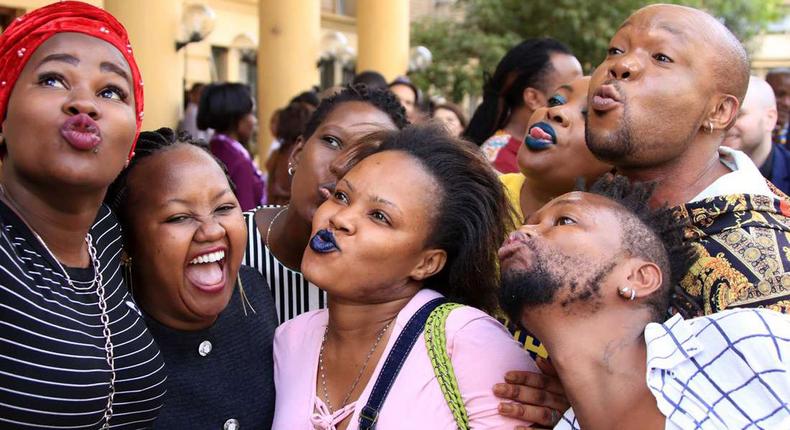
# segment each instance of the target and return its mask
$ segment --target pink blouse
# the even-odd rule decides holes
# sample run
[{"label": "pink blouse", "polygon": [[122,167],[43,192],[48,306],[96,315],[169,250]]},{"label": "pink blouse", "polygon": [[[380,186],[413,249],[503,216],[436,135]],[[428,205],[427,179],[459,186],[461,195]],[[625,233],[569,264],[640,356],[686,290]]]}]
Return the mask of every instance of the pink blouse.
[{"label": "pink blouse", "polygon": [[[273,429],[334,429],[337,422],[351,414],[348,430],[358,430],[359,411],[366,402],[387,355],[407,322],[422,305],[442,294],[425,288],[419,292],[398,315],[383,355],[377,364],[372,377],[357,401],[330,415],[325,405],[316,394],[316,382],[319,351],[329,312],[325,309],[305,313],[281,325],[276,331],[274,343],[275,381],[277,392]],[[501,416],[496,412],[499,401],[492,392],[493,385],[503,381],[504,375],[508,370],[526,370],[538,372],[537,366],[527,352],[512,338],[501,324],[480,310],[466,306],[452,310],[447,320],[446,327],[447,346],[472,429],[509,429],[526,423]],[[377,424],[377,429],[457,429],[456,424],[435,377],[426,349],[424,338],[421,334],[404,364],[381,410]]]}]

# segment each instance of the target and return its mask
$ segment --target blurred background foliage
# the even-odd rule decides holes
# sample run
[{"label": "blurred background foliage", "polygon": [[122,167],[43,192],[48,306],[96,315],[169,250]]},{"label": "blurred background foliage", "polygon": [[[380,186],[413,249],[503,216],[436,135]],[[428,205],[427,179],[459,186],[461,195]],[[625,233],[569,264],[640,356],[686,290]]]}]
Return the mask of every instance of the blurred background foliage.
[{"label": "blurred background foliage", "polygon": [[[493,73],[498,62],[508,49],[522,40],[533,37],[550,36],[567,44],[579,59],[587,73],[603,59],[610,39],[620,24],[635,10],[649,3],[642,0],[614,0],[595,2],[587,0],[458,0],[456,6],[463,9],[459,19],[442,19],[430,18],[415,22],[411,29],[411,45],[426,45],[433,53],[433,63],[425,70],[409,74],[416,84],[432,93],[442,94],[452,101],[460,102],[466,93],[473,97],[480,95],[484,73]],[[676,3],[704,9],[719,19],[750,49],[749,41],[770,23],[779,19],[781,0],[668,0],[667,3]]]}]

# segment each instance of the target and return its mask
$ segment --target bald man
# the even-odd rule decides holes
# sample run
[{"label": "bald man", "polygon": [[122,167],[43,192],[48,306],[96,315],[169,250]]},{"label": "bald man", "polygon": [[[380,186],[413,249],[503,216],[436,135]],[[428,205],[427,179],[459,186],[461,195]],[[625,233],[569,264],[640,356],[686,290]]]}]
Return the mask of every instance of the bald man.
[{"label": "bald man", "polygon": [[588,147],[596,157],[615,166],[618,172],[633,180],[655,182],[657,186],[650,203],[655,206],[672,205],[678,216],[687,217],[690,222],[686,237],[698,251],[698,258],[680,282],[681,287],[672,300],[673,307],[687,316],[708,314],[732,307],[764,307],[785,312],[790,309],[790,261],[784,249],[789,249],[790,205],[778,196],[746,154],[721,146],[724,136],[736,121],[749,82],[749,61],[743,46],[717,19],[697,9],[672,5],[651,5],[638,10],[624,22],[611,40],[606,58],[593,74],[589,94],[589,109],[586,140]]},{"label": "bald man", "polygon": [[765,178],[786,194],[790,193],[790,151],[783,146],[772,142],[772,133],[777,121],[777,108],[773,90],[766,81],[753,75],[750,79],[746,96],[740,110],[735,124],[726,134],[723,145],[742,151],[749,156],[758,167]]}]

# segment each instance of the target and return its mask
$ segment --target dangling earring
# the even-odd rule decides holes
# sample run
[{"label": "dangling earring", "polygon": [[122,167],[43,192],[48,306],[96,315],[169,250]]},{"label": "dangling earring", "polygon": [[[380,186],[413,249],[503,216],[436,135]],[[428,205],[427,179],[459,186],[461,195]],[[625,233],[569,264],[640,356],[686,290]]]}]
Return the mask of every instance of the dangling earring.
[{"label": "dangling earring", "polygon": [[133,295],[133,288],[132,265],[132,257],[128,256],[124,251],[121,258],[121,262],[123,267],[123,277],[125,278],[130,295],[134,296]]},{"label": "dangling earring", "polygon": [[708,123],[708,133],[711,134],[713,133],[713,126],[712,121],[709,120]]},{"label": "dangling earring", "polygon": [[618,289],[618,292],[620,296],[624,298],[628,298],[629,302],[635,300],[636,296],[636,290],[630,287],[623,287]]},{"label": "dangling earring", "polygon": [[288,167],[287,172],[289,176],[293,176],[295,172],[295,169],[293,164],[291,163],[289,163]]},{"label": "dangling earring", "polygon": [[237,273],[237,283],[244,313],[247,317],[247,305],[253,313],[257,313],[253,307],[246,294],[244,290],[243,285],[241,279],[240,273]]}]

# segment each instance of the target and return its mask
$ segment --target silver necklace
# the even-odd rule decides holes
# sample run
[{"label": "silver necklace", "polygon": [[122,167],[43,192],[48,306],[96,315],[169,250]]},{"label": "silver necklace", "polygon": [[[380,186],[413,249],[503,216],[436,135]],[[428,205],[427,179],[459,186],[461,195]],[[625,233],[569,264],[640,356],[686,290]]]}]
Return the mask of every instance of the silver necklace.
[{"label": "silver necklace", "polygon": [[6,191],[4,186],[0,183],[0,192],[11,205],[19,217],[27,226],[60,269],[70,287],[76,290],[87,290],[97,285],[96,293],[98,297],[98,303],[105,341],[106,361],[111,370],[108,398],[102,421],[102,430],[109,429],[109,422],[113,414],[113,404],[115,392],[116,373],[114,363],[114,348],[111,338],[110,322],[108,313],[100,261],[90,233],[86,233],[85,240],[92,265],[94,269],[94,278],[88,287],[77,287],[73,282],[68,272],[56,257],[43,239],[24,219],[18,210],[18,206]]},{"label": "silver necklace", "polygon": [[[378,333],[375,341],[367,355],[362,367],[343,400],[340,406],[342,409],[348,402],[350,397],[360,381],[365,371],[372,356],[381,340],[392,322],[391,320]],[[324,401],[331,414],[336,410],[332,407],[329,397],[326,373],[323,359],[326,340],[327,339],[328,325],[324,333],[319,354],[319,371],[321,379]]]},{"label": "silver necklace", "polygon": [[265,238],[265,245],[270,248],[272,248],[270,244],[269,239],[272,229],[273,226],[280,215],[288,210],[288,206],[286,206],[278,212],[275,215],[269,225],[267,231]]}]

